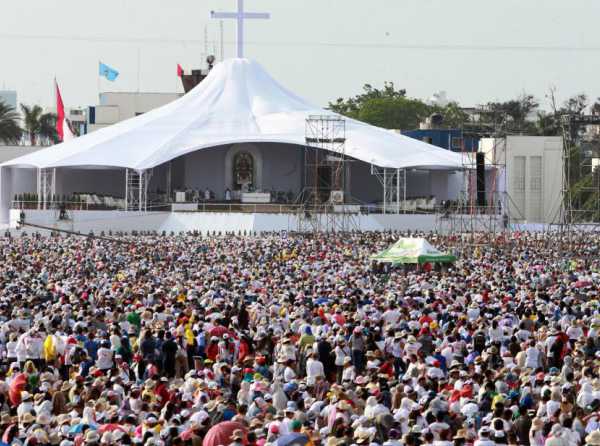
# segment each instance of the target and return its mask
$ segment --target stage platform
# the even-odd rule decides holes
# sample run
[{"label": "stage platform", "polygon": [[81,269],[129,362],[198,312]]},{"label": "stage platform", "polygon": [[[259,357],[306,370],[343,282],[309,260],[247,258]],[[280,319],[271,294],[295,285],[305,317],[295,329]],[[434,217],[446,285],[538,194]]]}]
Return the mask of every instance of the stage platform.
[{"label": "stage platform", "polygon": [[[183,211],[173,212],[144,212],[108,210],[82,210],[68,211],[68,219],[60,220],[58,210],[25,210],[25,222],[50,228],[74,231],[83,233],[103,231],[107,232],[156,231],[163,232],[198,231],[203,234],[219,232],[263,232],[296,231],[303,227],[308,227],[305,222],[298,221],[301,217],[297,213],[231,212],[187,212]],[[373,214],[353,214],[348,217],[350,221],[347,227],[353,230],[372,231],[395,230],[444,231],[436,214]],[[18,225],[20,209],[10,209],[10,227],[14,229]],[[326,220],[326,216],[310,216]],[[479,230],[488,230],[484,225]]]}]

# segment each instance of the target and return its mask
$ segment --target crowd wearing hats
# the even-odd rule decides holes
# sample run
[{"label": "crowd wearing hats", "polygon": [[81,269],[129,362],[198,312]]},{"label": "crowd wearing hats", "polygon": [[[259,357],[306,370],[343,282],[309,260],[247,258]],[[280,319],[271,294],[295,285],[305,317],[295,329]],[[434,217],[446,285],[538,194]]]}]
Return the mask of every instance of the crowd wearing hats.
[{"label": "crowd wearing hats", "polygon": [[401,234],[360,232],[347,234],[234,236],[227,235],[204,238],[194,235],[120,237],[119,243],[107,239],[29,236],[0,239],[3,261],[0,265],[0,444],[80,446],[113,445],[298,446],[514,446],[600,446],[600,324],[598,235],[516,233],[473,246],[453,236],[426,235],[441,251],[452,247],[459,260],[443,268],[374,268],[370,257],[396,240]]}]

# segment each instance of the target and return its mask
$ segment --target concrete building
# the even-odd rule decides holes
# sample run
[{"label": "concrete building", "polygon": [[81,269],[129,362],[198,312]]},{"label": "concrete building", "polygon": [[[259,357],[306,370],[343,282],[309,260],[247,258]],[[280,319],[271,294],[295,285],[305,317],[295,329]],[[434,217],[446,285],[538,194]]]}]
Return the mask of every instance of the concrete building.
[{"label": "concrete building", "polygon": [[508,136],[504,138],[485,138],[480,141],[480,150],[486,154],[486,164],[496,164],[498,168],[495,179],[485,182],[491,184],[495,191],[506,196],[505,204],[508,208],[510,218],[512,223],[535,223],[550,224],[559,222],[560,211],[562,203],[561,199],[562,177],[562,156],[563,142],[561,137],[531,136]]},{"label": "concrete building", "polygon": [[73,128],[77,134],[82,135],[87,133],[87,110],[84,108],[73,108],[68,110],[67,116]]},{"label": "concrete building", "polygon": [[0,102],[3,102],[7,104],[16,110],[17,108],[17,92],[13,90],[0,90]]},{"label": "concrete building", "polygon": [[100,94],[99,100],[99,105],[89,107],[87,111],[87,127],[86,131],[90,132],[116,123],[142,114],[171,102],[181,96],[181,93],[158,93],[136,92],[106,92]]}]

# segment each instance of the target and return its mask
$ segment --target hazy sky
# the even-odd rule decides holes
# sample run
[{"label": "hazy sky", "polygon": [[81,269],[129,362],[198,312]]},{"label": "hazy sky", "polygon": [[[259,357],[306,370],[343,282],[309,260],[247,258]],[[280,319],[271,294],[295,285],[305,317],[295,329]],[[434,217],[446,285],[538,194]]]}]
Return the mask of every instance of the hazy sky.
[{"label": "hazy sky", "polygon": [[[593,98],[600,96],[600,32],[598,27],[600,0],[246,0],[246,10],[272,13],[271,21],[246,21],[246,56],[257,60],[282,84],[317,104],[323,105],[337,97],[357,94],[364,83],[380,85],[388,79],[407,90],[410,96],[429,98],[434,91],[446,90],[449,97],[467,105],[511,98],[525,91],[535,94],[543,102],[549,86],[556,86],[560,98],[583,91]],[[141,91],[171,92],[181,87],[176,76],[176,63],[187,69],[203,65],[206,47],[219,53],[219,22],[208,19],[210,10],[229,11],[236,9],[236,0],[0,0],[0,88],[17,89],[19,102],[53,104],[52,79],[57,75],[67,107],[97,104],[99,59],[121,72],[117,82],[102,81],[101,91],[132,91],[138,88],[138,54]],[[234,56],[235,24],[228,19],[224,24],[224,57]],[[205,46],[205,32],[210,42]]]}]

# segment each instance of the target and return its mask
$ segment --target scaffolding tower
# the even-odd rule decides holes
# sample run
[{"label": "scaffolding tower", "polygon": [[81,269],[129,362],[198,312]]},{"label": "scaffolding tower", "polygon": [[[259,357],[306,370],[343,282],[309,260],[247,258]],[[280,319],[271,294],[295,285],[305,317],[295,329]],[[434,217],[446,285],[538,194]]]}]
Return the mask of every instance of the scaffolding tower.
[{"label": "scaffolding tower", "polygon": [[407,212],[407,173],[406,169],[378,167],[371,163],[371,174],[377,178],[381,185],[383,190],[382,213],[394,213],[398,214]]},{"label": "scaffolding tower", "polygon": [[347,198],[345,194],[347,160],[345,152],[345,119],[335,115],[309,115],[305,122],[305,142],[303,158],[304,186],[298,198],[299,206],[296,216],[299,232],[315,232],[338,231],[345,232],[357,227],[355,214],[346,207]]},{"label": "scaffolding tower", "polygon": [[152,169],[148,169],[139,171],[132,169],[126,169],[125,172],[126,177],[125,180],[125,211],[133,211],[146,212],[147,210],[148,192],[148,186],[152,173]]},{"label": "scaffolding tower", "polygon": [[[476,243],[475,233],[484,232],[487,238],[491,240],[496,238],[499,234],[508,230],[511,217],[510,204],[514,206],[507,191],[506,148],[506,135],[499,130],[477,129],[466,132],[463,128],[462,133],[461,155],[462,159],[462,184],[459,199],[455,202],[447,203],[439,208],[436,214],[436,227],[438,232],[449,234],[463,234],[463,242]],[[485,151],[474,152],[465,150],[464,135],[483,137],[491,137],[493,141],[492,147]],[[477,152],[483,153],[484,163],[484,171],[489,172],[489,176],[484,174],[485,188],[485,204],[481,205],[477,201]],[[497,190],[500,183],[503,190]]]},{"label": "scaffolding tower", "polygon": [[[600,171],[598,167],[600,160],[600,143],[596,134],[596,138],[587,138],[586,131],[592,126],[600,126],[600,116],[595,115],[567,114],[561,116],[561,124],[563,139],[563,146],[562,159],[563,163],[562,178],[562,203],[559,220],[562,231],[570,232],[574,225],[592,225],[594,230],[600,229]],[[576,186],[578,195],[576,197],[573,193]]]},{"label": "scaffolding tower", "polygon": [[38,174],[37,183],[38,209],[48,210],[52,208],[56,195],[55,187],[56,183],[56,168],[39,168],[37,174]]}]

